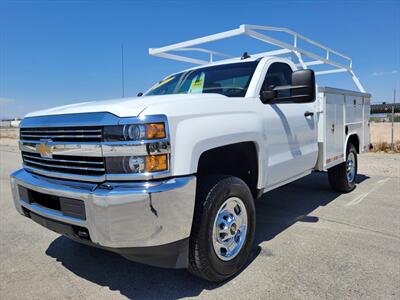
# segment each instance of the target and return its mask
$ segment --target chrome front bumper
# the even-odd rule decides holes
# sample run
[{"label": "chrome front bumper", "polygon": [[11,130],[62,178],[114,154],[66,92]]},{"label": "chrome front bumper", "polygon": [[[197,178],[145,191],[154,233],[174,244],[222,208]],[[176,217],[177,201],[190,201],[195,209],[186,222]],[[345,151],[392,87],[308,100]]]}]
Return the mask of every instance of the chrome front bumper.
[{"label": "chrome front bumper", "polygon": [[[140,247],[150,247],[163,245],[187,238],[190,234],[195,202],[196,176],[190,176],[146,182],[106,182],[101,184],[67,181],[49,178],[30,173],[22,169],[11,174],[11,184],[15,206],[19,213],[24,214],[24,208],[36,214],[49,219],[85,228],[89,231],[91,242],[100,246],[111,248]],[[86,220],[79,219],[63,215],[61,211],[44,207],[35,203],[29,203],[28,199],[21,199],[18,186],[22,186],[28,189],[44,194],[83,200],[86,214]]]}]

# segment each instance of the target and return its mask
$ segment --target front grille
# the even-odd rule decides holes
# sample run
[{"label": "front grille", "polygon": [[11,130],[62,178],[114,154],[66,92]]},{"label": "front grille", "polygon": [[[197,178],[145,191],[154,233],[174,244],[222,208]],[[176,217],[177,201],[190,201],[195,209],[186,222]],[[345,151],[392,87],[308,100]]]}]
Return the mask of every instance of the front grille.
[{"label": "front grille", "polygon": [[31,140],[35,141],[46,140],[58,141],[69,142],[102,142],[102,127],[89,127],[63,127],[33,128],[20,128],[20,140]]},{"label": "front grille", "polygon": [[47,171],[53,172],[57,172],[73,174],[94,176],[105,175],[104,157],[71,156],[61,155],[55,155],[51,158],[45,158],[41,157],[39,153],[22,152],[23,161],[26,166]]}]

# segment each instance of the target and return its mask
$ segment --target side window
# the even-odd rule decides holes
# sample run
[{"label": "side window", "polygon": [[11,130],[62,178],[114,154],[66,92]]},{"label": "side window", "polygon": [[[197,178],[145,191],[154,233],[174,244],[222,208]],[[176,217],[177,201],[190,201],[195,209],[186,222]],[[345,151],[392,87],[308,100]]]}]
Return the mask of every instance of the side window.
[{"label": "side window", "polygon": [[[261,91],[272,90],[274,87],[287,85],[291,85],[292,69],[288,64],[282,63],[274,63],[270,65],[268,70],[262,86]],[[290,90],[286,90],[282,91],[278,91],[278,97],[286,97],[290,96]]]}]

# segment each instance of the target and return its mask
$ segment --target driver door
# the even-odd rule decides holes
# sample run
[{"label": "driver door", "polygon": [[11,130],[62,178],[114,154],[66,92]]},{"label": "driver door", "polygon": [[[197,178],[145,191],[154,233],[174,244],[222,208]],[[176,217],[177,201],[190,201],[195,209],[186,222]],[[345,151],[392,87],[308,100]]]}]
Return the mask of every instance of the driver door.
[{"label": "driver door", "polygon": [[[279,102],[274,102],[263,104],[263,124],[266,135],[266,140],[267,174],[267,187],[272,187],[290,179],[294,178],[311,169],[313,169],[317,160],[318,149],[317,142],[317,133],[313,102],[309,103],[295,103],[287,100]],[[289,85],[291,84],[292,70],[288,64],[280,62],[274,62],[268,68],[261,90],[270,90],[275,87]],[[277,92],[279,97],[286,97],[290,96],[290,90],[282,90]]]}]

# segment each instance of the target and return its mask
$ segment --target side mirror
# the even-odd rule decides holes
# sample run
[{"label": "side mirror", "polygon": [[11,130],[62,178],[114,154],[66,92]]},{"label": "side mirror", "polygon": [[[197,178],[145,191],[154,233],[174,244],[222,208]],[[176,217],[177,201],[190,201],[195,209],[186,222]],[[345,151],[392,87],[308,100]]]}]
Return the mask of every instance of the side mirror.
[{"label": "side mirror", "polygon": [[306,70],[302,70],[296,71],[292,73],[292,81],[291,85],[284,85],[272,87],[271,85],[268,90],[260,92],[260,98],[263,104],[272,103],[302,103],[311,102],[315,101],[316,96],[315,83],[315,76],[314,71],[308,69]]},{"label": "side mirror", "polygon": [[265,104],[273,100],[277,96],[277,92],[274,90],[265,90],[267,91],[262,91],[260,95],[261,102]]},{"label": "side mirror", "polygon": [[137,95],[137,97],[139,97],[143,96],[143,92],[139,92]]},{"label": "side mirror", "polygon": [[314,102],[316,97],[315,82],[315,75],[313,70],[305,69],[307,70],[299,70],[292,73],[292,79],[291,98],[293,102],[299,103]]}]

